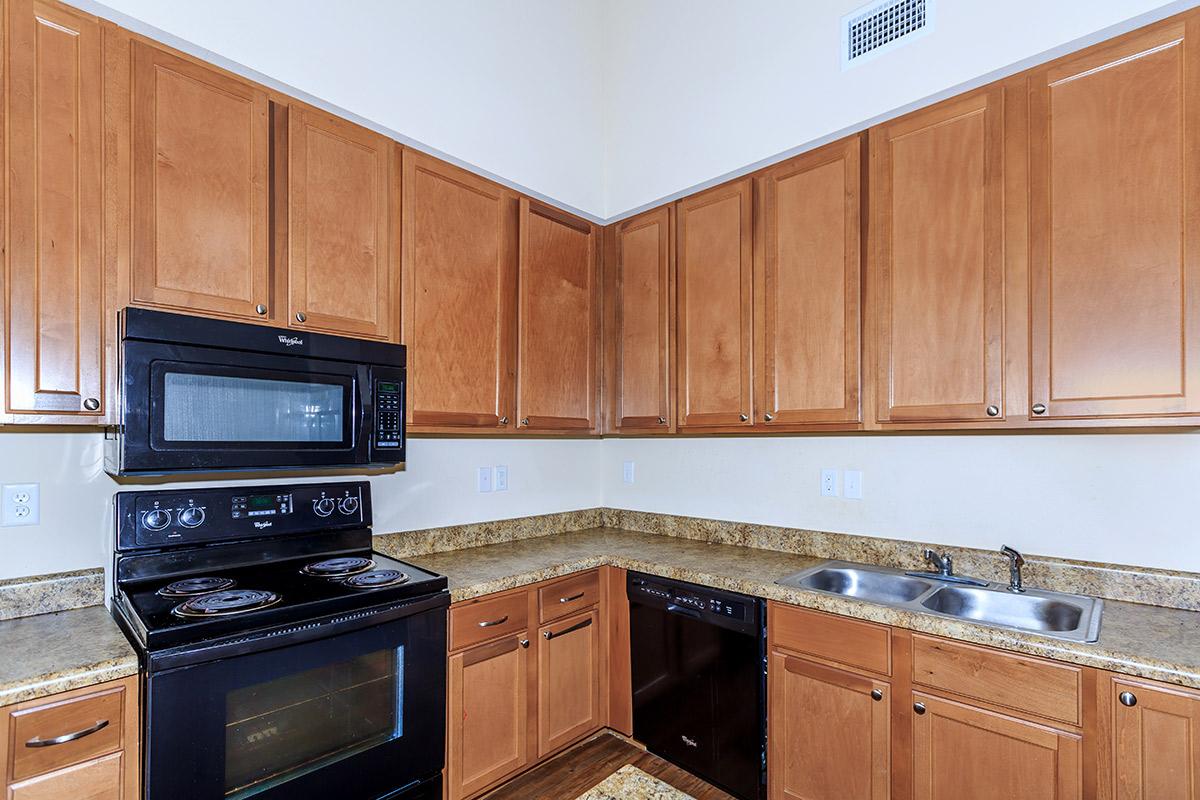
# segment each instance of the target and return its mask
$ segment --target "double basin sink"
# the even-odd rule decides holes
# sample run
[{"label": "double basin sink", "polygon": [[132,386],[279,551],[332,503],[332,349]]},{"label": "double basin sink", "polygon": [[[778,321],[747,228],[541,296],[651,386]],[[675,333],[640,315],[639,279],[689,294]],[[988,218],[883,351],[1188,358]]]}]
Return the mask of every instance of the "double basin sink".
[{"label": "double basin sink", "polygon": [[829,561],[777,581],[780,585],[857,599],[905,610],[925,613],[1081,642],[1095,642],[1098,638],[1103,601],[1096,598],[1035,589],[1012,593],[1005,585],[955,576],[946,577],[936,573],[912,573],[849,562]]}]

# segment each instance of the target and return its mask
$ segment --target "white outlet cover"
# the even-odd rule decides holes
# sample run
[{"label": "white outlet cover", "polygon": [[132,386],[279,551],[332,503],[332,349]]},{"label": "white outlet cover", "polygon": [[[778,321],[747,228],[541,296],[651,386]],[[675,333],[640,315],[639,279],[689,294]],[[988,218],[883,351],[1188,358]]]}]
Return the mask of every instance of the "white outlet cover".
[{"label": "white outlet cover", "polygon": [[489,493],[493,491],[492,467],[478,467],[478,492],[483,493]]},{"label": "white outlet cover", "polygon": [[30,484],[11,484],[3,485],[0,489],[0,525],[7,526],[25,526],[38,525],[40,521],[40,498],[39,483]]},{"label": "white outlet cover", "polygon": [[820,492],[822,496],[835,497],[839,495],[838,486],[838,469],[821,469]]},{"label": "white outlet cover", "polygon": [[635,480],[635,462],[631,461],[623,461],[623,482],[626,484],[634,484]]},{"label": "white outlet cover", "polygon": [[848,499],[863,499],[862,474],[861,470],[845,470],[843,477],[844,496]]},{"label": "white outlet cover", "polygon": [[494,469],[494,476],[493,487],[495,492],[503,492],[508,490],[508,473],[506,465],[497,465]]}]

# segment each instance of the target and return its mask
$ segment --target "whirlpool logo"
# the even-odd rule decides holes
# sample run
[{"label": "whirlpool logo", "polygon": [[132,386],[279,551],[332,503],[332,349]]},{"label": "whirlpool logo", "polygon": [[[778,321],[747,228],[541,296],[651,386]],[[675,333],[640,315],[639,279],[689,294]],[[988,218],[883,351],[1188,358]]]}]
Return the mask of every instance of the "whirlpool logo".
[{"label": "whirlpool logo", "polygon": [[270,521],[257,521],[253,523],[255,528],[260,530],[272,527],[273,523]]},{"label": "whirlpool logo", "polygon": [[277,337],[278,341],[288,347],[291,347],[304,344],[304,340],[300,337],[280,335]]}]

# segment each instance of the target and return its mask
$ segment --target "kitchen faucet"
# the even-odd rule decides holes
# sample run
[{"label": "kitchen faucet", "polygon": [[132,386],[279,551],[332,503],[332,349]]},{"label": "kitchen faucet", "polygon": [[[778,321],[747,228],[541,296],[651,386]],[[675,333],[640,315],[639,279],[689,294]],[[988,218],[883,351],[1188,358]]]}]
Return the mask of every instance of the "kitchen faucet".
[{"label": "kitchen faucet", "polygon": [[940,555],[931,548],[925,548],[923,552],[924,559],[934,567],[942,576],[949,577],[953,577],[953,565],[952,556],[948,553]]},{"label": "kitchen faucet", "polygon": [[1021,572],[1021,568],[1024,564],[1025,560],[1021,553],[1008,545],[1003,545],[1000,549],[1000,553],[1009,559],[1010,581],[1008,588],[1009,592],[1019,593],[1024,592],[1023,582]]}]

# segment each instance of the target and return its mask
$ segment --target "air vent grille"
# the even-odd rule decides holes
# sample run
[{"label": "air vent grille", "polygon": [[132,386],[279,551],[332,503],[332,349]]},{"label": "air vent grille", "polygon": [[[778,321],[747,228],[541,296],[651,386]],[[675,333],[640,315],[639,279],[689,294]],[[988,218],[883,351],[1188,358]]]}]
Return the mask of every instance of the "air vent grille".
[{"label": "air vent grille", "polygon": [[878,0],[843,17],[842,24],[842,68],[851,66],[895,48],[931,31],[933,22],[934,0]]}]

